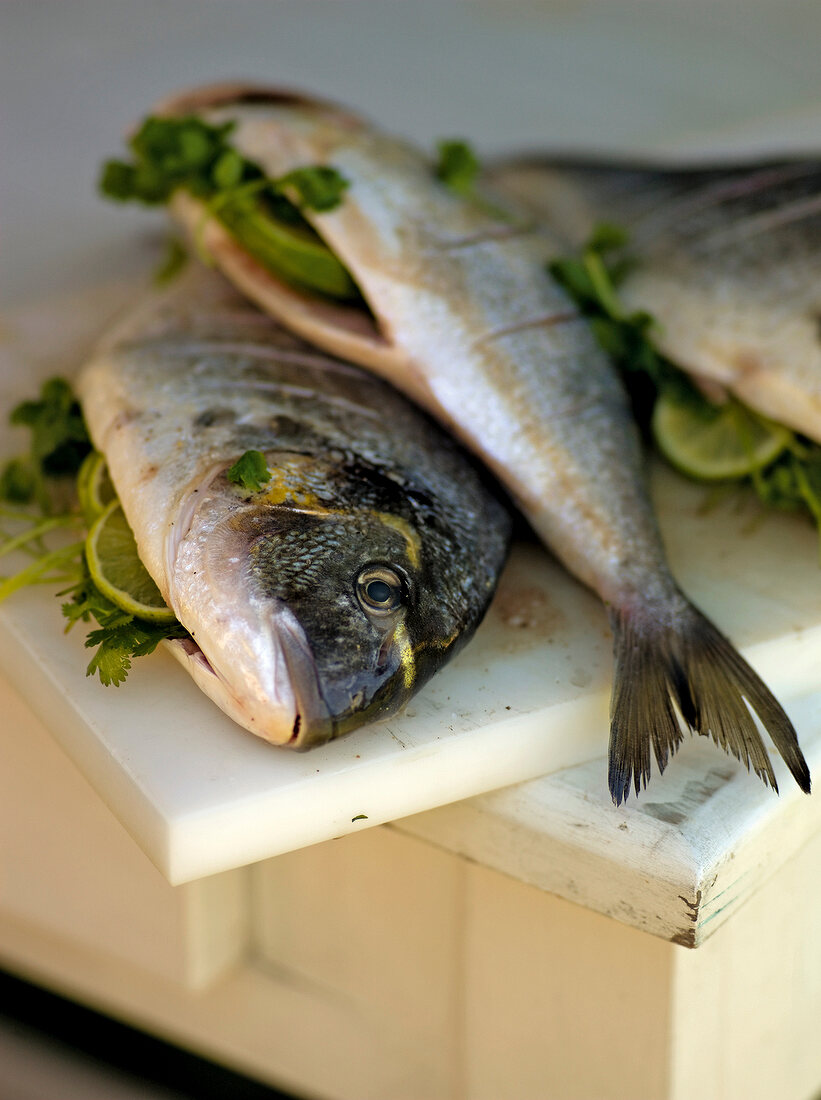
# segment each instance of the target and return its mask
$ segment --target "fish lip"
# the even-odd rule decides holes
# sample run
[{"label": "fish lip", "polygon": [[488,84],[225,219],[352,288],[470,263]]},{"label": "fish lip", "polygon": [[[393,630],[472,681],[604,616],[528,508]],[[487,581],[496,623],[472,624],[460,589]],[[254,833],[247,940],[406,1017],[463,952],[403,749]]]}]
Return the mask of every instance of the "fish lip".
[{"label": "fish lip", "polygon": [[323,695],[315,659],[303,629],[293,612],[284,605],[277,611],[277,640],[285,665],[295,701],[295,712],[291,735],[285,743],[289,748],[304,751],[327,742],[334,736],[335,722]]}]

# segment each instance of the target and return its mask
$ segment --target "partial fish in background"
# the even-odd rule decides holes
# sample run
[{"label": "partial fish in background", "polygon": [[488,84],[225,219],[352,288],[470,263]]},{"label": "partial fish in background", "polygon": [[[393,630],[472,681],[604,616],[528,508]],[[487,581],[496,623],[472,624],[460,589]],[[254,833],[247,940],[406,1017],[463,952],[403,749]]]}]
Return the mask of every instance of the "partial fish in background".
[{"label": "partial fish in background", "polygon": [[[255,309],[218,274],[192,263],[163,291],[156,290],[103,344],[79,376],[78,391],[93,442],[104,455],[142,559],[168,604],[194,639],[169,643],[203,691],[240,725],[273,742],[302,750],[397,710],[470,638],[489,604],[506,557],[510,516],[463,453],[438,427],[391,388],[358,368],[319,352]],[[248,450],[264,454],[270,477],[256,492],[228,480],[226,471]]]},{"label": "partial fish in background", "polygon": [[329,213],[302,210],[316,232],[353,278],[363,302],[348,305],[316,296],[287,284],[247,252],[224,224],[209,216],[206,204],[184,188],[174,191],[171,208],[235,284],[265,309],[313,343],[366,366],[389,379],[452,429],[500,478],[539,535],[573,573],[599,594],[607,606],[615,638],[615,673],[611,719],[609,785],[616,804],[649,780],[652,752],[661,771],[684,738],[677,711],[692,730],[709,736],[776,788],[774,772],[747,702],[761,719],[800,787],[809,791],[809,773],[791,723],[768,689],[722,634],[684,596],[670,575],[647,494],[640,446],[619,378],[568,298],[545,274],[545,263],[562,249],[556,238],[534,228],[531,218],[504,214],[481,196],[457,196],[435,178],[432,165],[422,153],[340,108],[277,90],[222,86],[195,90],[161,105],[164,116],[197,117],[212,125],[232,124],[231,147],[273,180],[305,165],[332,165],[349,184],[343,202]]},{"label": "partial fish in background", "polygon": [[636,261],[619,286],[619,296],[627,311],[644,310],[655,319],[654,342],[666,357],[714,391],[729,391],[750,408],[821,443],[821,161],[811,159],[706,168],[550,161],[548,157],[523,157],[496,164],[489,172],[490,184],[517,201],[560,236],[567,252],[582,246],[598,223],[613,223],[627,230],[630,256]]}]

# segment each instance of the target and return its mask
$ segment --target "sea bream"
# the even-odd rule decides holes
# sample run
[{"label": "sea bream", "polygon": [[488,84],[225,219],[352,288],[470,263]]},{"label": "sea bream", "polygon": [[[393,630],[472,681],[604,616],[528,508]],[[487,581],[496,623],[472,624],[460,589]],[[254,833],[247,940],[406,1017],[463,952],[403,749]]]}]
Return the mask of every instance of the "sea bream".
[{"label": "sea bream", "polygon": [[[106,338],[78,378],[78,391],[93,443],[104,455],[142,560],[192,640],[169,643],[199,685],[233,720],[267,740],[299,749],[319,744],[355,726],[395,712],[471,637],[489,603],[506,556],[510,515],[469,459],[437,426],[392,388],[357,368],[316,350],[255,309],[218,274],[193,263],[164,290],[157,290]],[[270,479],[256,492],[228,479],[227,470],[249,450],[264,454]]]},{"label": "sea bream", "polygon": [[482,195],[458,195],[436,178],[431,161],[415,147],[377,129],[345,109],[284,91],[223,86],[195,90],[161,105],[165,117],[196,117],[214,125],[232,124],[231,147],[273,180],[305,165],[333,166],[349,184],[342,202],[330,212],[302,212],[350,274],[366,304],[330,302],[287,283],[250,255],[196,195],[180,187],[171,197],[172,209],[227,275],[258,304],[316,345],[354,360],[391,380],[450,428],[496,473],[538,534],[570,570],[604,599],[614,633],[615,667],[610,736],[609,786],[616,804],[649,780],[652,752],[661,771],[684,738],[679,714],[693,731],[709,735],[775,788],[775,775],[747,702],[759,716],[800,787],[809,790],[809,774],[791,723],[768,689],[722,634],[683,595],[668,569],[647,491],[642,453],[620,380],[571,302],[545,273],[545,263],[561,249],[556,239],[513,210],[502,212]]},{"label": "sea bream", "polygon": [[629,253],[634,263],[618,289],[626,309],[647,311],[655,318],[654,341],[672,362],[706,384],[707,392],[719,397],[723,389],[764,415],[821,443],[821,162],[815,159],[707,167],[556,162],[543,158],[524,157],[497,164],[490,174],[493,184],[522,203],[563,238],[565,251],[576,252],[599,222],[615,223],[627,231]]}]

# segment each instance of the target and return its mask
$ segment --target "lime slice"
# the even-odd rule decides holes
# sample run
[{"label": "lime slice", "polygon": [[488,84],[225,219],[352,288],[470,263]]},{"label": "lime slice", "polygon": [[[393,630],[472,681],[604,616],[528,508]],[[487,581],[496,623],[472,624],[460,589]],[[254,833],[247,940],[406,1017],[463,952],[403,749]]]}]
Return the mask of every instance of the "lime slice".
[{"label": "lime slice", "polygon": [[100,452],[92,451],[86,457],[81,466],[77,479],[77,490],[79,501],[86,523],[90,526],[116,496],[115,491],[110,479],[105,458]]},{"label": "lime slice", "polygon": [[771,463],[789,444],[792,434],[789,430],[761,417],[733,399],[716,406],[704,399],[662,393],[655,404],[652,420],[652,430],[656,442],[663,455],[680,471],[696,479],[712,481],[745,477]]},{"label": "lime slice", "polygon": [[115,498],[92,525],[87,538],[85,549],[87,563],[92,579],[100,591],[117,606],[136,617],[153,622],[173,622],[175,613],[166,605],[158,588],[139,558],[135,541],[119,502]]},{"label": "lime slice", "polygon": [[308,224],[286,225],[266,211],[263,203],[255,195],[235,198],[219,207],[217,216],[241,246],[263,265],[287,281],[336,299],[349,301],[359,299],[359,292],[350,275],[340,261]]}]

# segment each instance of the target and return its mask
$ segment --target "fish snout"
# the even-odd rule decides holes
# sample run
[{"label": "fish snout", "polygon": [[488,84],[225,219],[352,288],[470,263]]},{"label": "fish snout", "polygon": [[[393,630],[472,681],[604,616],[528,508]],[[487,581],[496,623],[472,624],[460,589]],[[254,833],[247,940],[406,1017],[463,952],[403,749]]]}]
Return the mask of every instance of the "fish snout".
[{"label": "fish snout", "polygon": [[332,715],[321,689],[319,673],[314,655],[303,628],[287,607],[282,607],[277,614],[277,643],[280,655],[284,663],[293,703],[293,723],[290,737],[283,744],[300,752],[324,744],[335,736],[335,726]]}]

